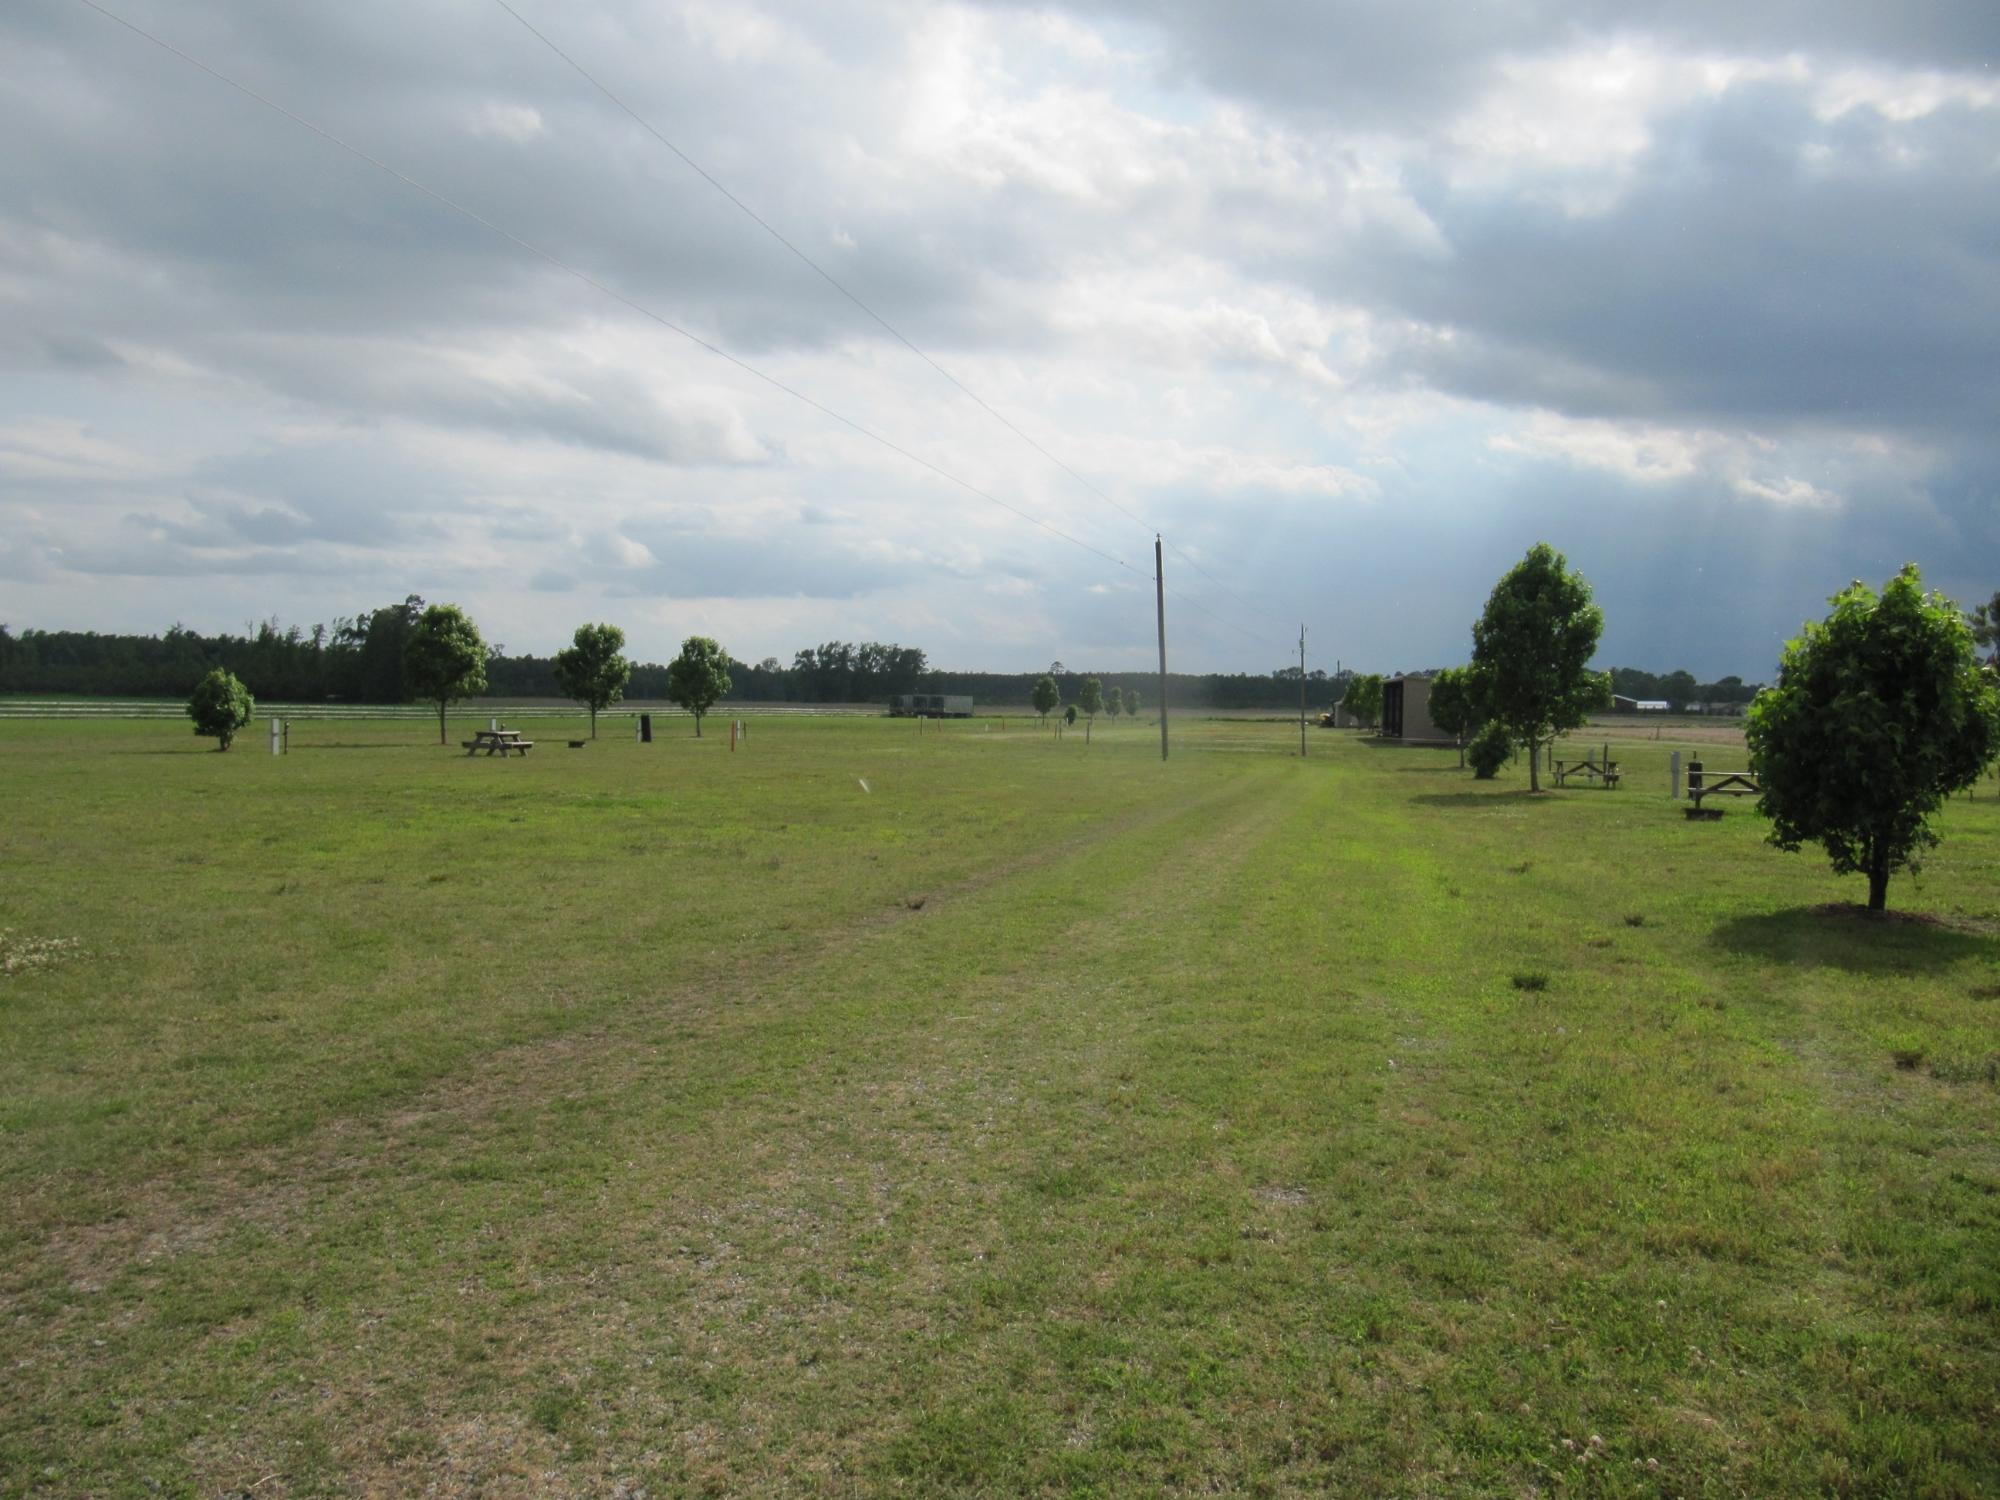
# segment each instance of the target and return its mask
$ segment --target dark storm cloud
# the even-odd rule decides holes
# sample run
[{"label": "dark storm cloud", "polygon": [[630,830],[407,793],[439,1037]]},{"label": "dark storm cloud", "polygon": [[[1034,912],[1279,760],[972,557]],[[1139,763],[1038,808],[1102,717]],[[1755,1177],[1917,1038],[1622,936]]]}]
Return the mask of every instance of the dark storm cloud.
[{"label": "dark storm cloud", "polygon": [[1174,73],[1255,105],[1336,117],[1344,122],[1421,127],[1456,105],[1506,56],[1558,50],[1594,38],[1637,37],[1680,50],[1745,51],[1769,56],[1806,51],[1833,61],[1859,60],[1922,69],[1985,68],[2000,62],[2000,11],[1985,0],[1923,0],[1907,5],[1884,5],[1875,0],[1689,0],[1641,8],[1616,0],[1534,0],[1473,4],[1444,0],[1381,5],[1373,0],[1242,0],[1223,6],[1203,0],[1072,0],[1065,8],[1087,16],[1110,17],[1163,36]]},{"label": "dark storm cloud", "polygon": [[[1293,269],[1326,287],[1362,285],[1382,303],[1467,336],[1409,351],[1409,365],[1438,386],[1490,401],[1531,400],[1574,413],[1756,423],[1813,420],[1859,427],[1983,430],[2000,397],[2000,189],[1993,161],[2000,130],[1957,109],[1896,131],[1918,162],[1894,162],[1881,117],[1821,125],[1792,88],[1757,84],[1661,122],[1655,143],[1633,168],[1634,186],[1605,214],[1574,218],[1557,207],[1433,185],[1421,198],[1452,247],[1448,262],[1372,260]],[[1817,172],[1807,149],[1834,139],[1840,166]]]}]

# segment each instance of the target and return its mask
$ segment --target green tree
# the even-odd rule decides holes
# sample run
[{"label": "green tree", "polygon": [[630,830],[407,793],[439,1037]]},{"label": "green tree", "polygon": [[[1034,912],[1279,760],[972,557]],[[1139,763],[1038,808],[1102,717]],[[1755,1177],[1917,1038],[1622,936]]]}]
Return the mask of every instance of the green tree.
[{"label": "green tree", "polygon": [[1785,646],[1777,684],[1751,706],[1746,731],[1751,767],[1761,789],[1758,809],[1772,820],[1771,843],[1795,852],[1807,841],[1823,844],[1837,873],[1867,875],[1869,911],[1884,911],[1891,872],[1919,869],[1918,851],[1939,843],[1927,820],[1949,794],[1970,787],[2000,753],[2000,688],[1977,660],[1972,631],[1958,609],[1940,594],[1925,594],[1917,567],[1909,564],[1876,595],[1858,581],[1831,599],[1832,612]]},{"label": "green tree", "polygon": [[487,649],[474,622],[454,604],[436,604],[426,608],[416,621],[404,646],[404,680],[416,696],[438,704],[440,744],[446,743],[446,711],[449,703],[480,694],[486,689]]},{"label": "green tree", "polygon": [[1428,703],[1429,717],[1438,728],[1451,735],[1458,749],[1460,769],[1464,769],[1467,737],[1480,725],[1481,717],[1475,695],[1479,680],[1473,667],[1444,669],[1431,679]]},{"label": "green tree", "polygon": [[596,719],[599,712],[622,699],[631,675],[631,663],[621,654],[626,639],[620,627],[608,624],[583,624],[575,630],[572,646],[556,653],[552,663],[553,672],[561,691],[589,708],[592,739],[597,738]]},{"label": "green tree", "polygon": [[255,707],[252,695],[234,675],[218,667],[210,672],[196,685],[185,710],[194,722],[194,734],[203,737],[216,737],[219,741],[218,750],[227,752],[236,733],[250,722]]},{"label": "green tree", "polygon": [[1973,640],[1988,651],[1987,661],[1991,665],[2000,666],[2000,590],[1996,590],[1990,600],[1975,607],[1968,618]]},{"label": "green tree", "polygon": [[1140,715],[1142,708],[1142,698],[1141,691],[1135,687],[1126,689],[1124,710],[1128,717],[1136,718]]},{"label": "green tree", "polygon": [[1068,725],[1073,726],[1076,720],[1078,710],[1076,704],[1070,704],[1064,711],[1064,720]]},{"label": "green tree", "polygon": [[1489,713],[1528,754],[1531,790],[1538,790],[1539,746],[1554,735],[1583,725],[1591,711],[1610,704],[1609,675],[1588,670],[1603,628],[1603,616],[1582,576],[1569,570],[1564,556],[1540,542],[1495,585],[1481,619],[1473,626],[1474,663],[1485,670]]},{"label": "green tree", "polygon": [[684,641],[679,655],[668,667],[668,697],[694,715],[697,738],[702,734],[702,719],[712,706],[728,694],[732,686],[726,653],[713,638],[692,635]]},{"label": "green tree", "polygon": [[1085,678],[1079,687],[1077,705],[1086,716],[1086,743],[1088,743],[1095,716],[1103,707],[1103,695],[1100,680],[1094,676]]},{"label": "green tree", "polygon": [[1342,704],[1348,714],[1364,725],[1373,726],[1382,711],[1384,692],[1383,678],[1378,674],[1367,674],[1351,677]]},{"label": "green tree", "polygon": [[1053,675],[1044,675],[1036,681],[1032,691],[1032,704],[1045,726],[1047,716],[1061,705],[1060,690]]},{"label": "green tree", "polygon": [[1496,720],[1487,720],[1472,737],[1468,750],[1476,779],[1493,779],[1514,753],[1514,745],[1504,725]]},{"label": "green tree", "polygon": [[1114,719],[1123,711],[1124,697],[1122,689],[1115,685],[1107,691],[1104,706],[1107,716]]}]

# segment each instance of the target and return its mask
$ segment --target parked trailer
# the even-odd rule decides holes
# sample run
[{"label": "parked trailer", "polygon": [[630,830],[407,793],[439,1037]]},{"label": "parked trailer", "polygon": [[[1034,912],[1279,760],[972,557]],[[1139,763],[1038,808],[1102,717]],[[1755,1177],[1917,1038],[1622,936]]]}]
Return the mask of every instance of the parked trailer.
[{"label": "parked trailer", "polygon": [[896,717],[971,718],[974,711],[974,699],[968,695],[898,694],[889,699],[889,716]]}]

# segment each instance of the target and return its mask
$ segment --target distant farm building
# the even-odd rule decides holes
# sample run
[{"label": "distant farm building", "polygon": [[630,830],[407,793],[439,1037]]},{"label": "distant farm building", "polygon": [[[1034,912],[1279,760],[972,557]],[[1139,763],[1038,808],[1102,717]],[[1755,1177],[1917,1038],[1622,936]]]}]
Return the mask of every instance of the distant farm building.
[{"label": "distant farm building", "polygon": [[1432,722],[1428,710],[1431,681],[1426,675],[1408,674],[1384,682],[1381,736],[1407,744],[1452,745],[1456,741]]},{"label": "distant farm building", "polygon": [[1612,707],[1614,712],[1669,712],[1671,705],[1667,700],[1642,700],[1623,695],[1614,694],[1612,698]]},{"label": "distant farm building", "polygon": [[972,717],[974,700],[968,695],[900,694],[890,697],[889,715],[895,717],[966,718]]}]

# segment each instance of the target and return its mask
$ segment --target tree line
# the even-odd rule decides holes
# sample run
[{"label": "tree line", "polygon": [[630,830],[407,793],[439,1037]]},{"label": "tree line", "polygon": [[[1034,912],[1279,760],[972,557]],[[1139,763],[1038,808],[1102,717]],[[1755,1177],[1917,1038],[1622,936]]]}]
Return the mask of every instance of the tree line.
[{"label": "tree line", "polygon": [[1611,691],[1615,694],[1640,700],[1667,701],[1674,712],[1683,712],[1692,704],[1746,704],[1754,699],[1761,685],[1745,683],[1742,677],[1731,675],[1710,683],[1701,683],[1689,672],[1683,669],[1664,674],[1654,674],[1631,668],[1615,667],[1609,670]]},{"label": "tree line", "polygon": [[[0,693],[185,698],[210,671],[226,671],[256,697],[273,701],[402,704],[422,698],[408,672],[407,646],[427,603],[414,593],[402,601],[306,628],[268,620],[241,634],[204,634],[176,625],[161,635],[0,628]],[[788,666],[772,656],[753,664],[730,658],[726,664],[735,701],[806,703],[877,702],[899,693],[963,694],[985,704],[1029,705],[1037,678],[1052,675],[1072,702],[1083,677],[1055,662],[1047,673],[955,671],[933,667],[923,649],[893,643],[832,641],[800,649]],[[1298,668],[1266,674],[1169,674],[1172,703],[1191,709],[1290,709],[1297,705]],[[487,647],[484,693],[495,697],[565,698],[556,655],[508,654],[501,642]],[[671,663],[632,662],[624,696],[645,702],[671,699]],[[1153,700],[1160,690],[1157,672],[1098,672],[1102,689]],[[1327,683],[1326,673],[1315,671],[1308,682]]]}]

